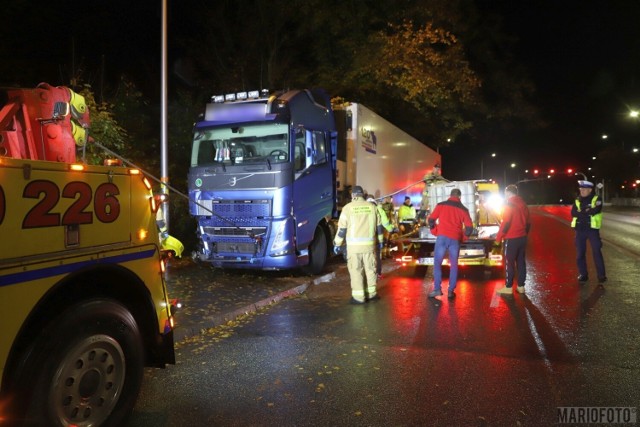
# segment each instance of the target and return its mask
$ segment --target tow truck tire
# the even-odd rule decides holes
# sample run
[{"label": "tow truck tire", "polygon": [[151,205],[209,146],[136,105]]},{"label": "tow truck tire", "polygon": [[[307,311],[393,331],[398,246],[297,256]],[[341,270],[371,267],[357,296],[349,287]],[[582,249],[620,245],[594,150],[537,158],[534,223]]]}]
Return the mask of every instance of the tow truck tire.
[{"label": "tow truck tire", "polygon": [[29,396],[30,405],[25,418],[35,425],[59,426],[80,425],[121,426],[132,411],[141,386],[144,366],[144,353],[140,331],[131,313],[121,303],[108,299],[93,299],[71,307],[45,328],[31,349],[34,356],[25,367],[23,380],[33,388]]},{"label": "tow truck tire", "polygon": [[328,255],[328,248],[326,236],[322,226],[318,226],[315,231],[313,240],[309,247],[309,264],[303,268],[306,273],[312,275],[317,275],[321,273],[325,267]]}]

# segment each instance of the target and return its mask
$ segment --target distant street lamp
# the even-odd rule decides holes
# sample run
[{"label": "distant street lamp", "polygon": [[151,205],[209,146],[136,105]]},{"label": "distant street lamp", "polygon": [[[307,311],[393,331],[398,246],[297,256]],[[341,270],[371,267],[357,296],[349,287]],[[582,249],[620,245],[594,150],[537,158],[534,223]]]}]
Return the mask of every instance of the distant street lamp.
[{"label": "distant street lamp", "polygon": [[[484,169],[483,165],[484,163],[484,157],[481,157],[481,169],[480,178],[483,179],[484,179]],[[491,157],[494,158],[496,157],[496,153],[491,153]]]},{"label": "distant street lamp", "polygon": [[629,117],[632,118],[636,119],[636,118],[640,117],[640,112],[637,110],[631,110],[629,113]]}]

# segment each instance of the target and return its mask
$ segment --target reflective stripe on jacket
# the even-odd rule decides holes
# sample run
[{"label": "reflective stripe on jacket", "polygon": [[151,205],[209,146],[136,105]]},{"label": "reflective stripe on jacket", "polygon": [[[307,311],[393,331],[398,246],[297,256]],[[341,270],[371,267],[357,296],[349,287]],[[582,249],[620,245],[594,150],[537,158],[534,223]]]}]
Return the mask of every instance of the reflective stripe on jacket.
[{"label": "reflective stripe on jacket", "polygon": [[374,252],[376,245],[376,238],[379,243],[383,243],[383,229],[379,212],[376,206],[360,197],[355,197],[353,201],[344,206],[340,215],[338,223],[338,231],[333,244],[340,247],[345,240],[350,253],[357,253]]},{"label": "reflective stripe on jacket", "polygon": [[379,211],[381,221],[381,225],[389,232],[391,232],[394,228],[393,224],[390,221],[384,209],[379,205],[377,205],[378,213]]}]

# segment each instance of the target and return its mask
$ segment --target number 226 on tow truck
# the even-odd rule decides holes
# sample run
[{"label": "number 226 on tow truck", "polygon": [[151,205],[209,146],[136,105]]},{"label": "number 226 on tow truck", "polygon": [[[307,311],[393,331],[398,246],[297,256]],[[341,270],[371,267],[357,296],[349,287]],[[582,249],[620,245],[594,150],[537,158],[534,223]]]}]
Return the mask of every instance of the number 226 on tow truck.
[{"label": "number 226 on tow truck", "polygon": [[162,367],[174,361],[173,334],[173,306],[167,295],[163,272],[164,266],[156,222],[156,204],[149,181],[136,169],[119,166],[95,166],[58,162],[0,157],[0,320],[2,327],[0,338],[0,424],[69,425],[121,425],[133,409],[142,381],[144,366]]}]

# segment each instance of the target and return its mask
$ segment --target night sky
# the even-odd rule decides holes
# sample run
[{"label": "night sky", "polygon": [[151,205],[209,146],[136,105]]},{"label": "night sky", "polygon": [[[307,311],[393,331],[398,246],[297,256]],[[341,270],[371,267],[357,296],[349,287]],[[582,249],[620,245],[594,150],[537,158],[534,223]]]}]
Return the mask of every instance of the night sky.
[{"label": "night sky", "polygon": [[[514,131],[508,134],[498,134],[490,147],[478,141],[473,146],[455,146],[442,149],[444,176],[452,179],[477,178],[480,170],[479,157],[495,150],[498,155],[495,160],[487,160],[486,170],[500,179],[506,164],[515,162],[522,168],[586,168],[590,158],[603,146],[602,133],[609,135],[608,144],[623,144],[627,147],[640,146],[640,126],[627,117],[630,108],[640,109],[640,0],[579,1],[567,0],[514,1],[510,0],[478,0],[479,8],[502,15],[504,32],[518,39],[514,53],[519,63],[525,66],[537,89],[535,102],[549,126],[539,131]],[[122,71],[143,77],[150,90],[160,85],[160,1],[93,0],[89,2],[47,2],[40,0],[18,0],[4,6],[3,20],[12,19],[12,25],[2,25],[0,31],[3,40],[0,55],[10,55],[24,62],[24,69],[11,71],[1,66],[0,85],[36,85],[40,80],[62,85],[73,67],[100,68],[95,64],[102,64],[106,72]],[[101,16],[98,24],[83,25],[83,16]],[[28,15],[22,13],[25,4],[34,5]],[[169,37],[180,37],[170,32]]]},{"label": "night sky", "polygon": [[[519,39],[515,52],[520,63],[526,66],[537,89],[536,102],[548,124],[544,130],[533,132],[527,131],[503,136],[523,142],[528,149],[520,146],[515,150],[506,139],[500,146],[490,147],[504,159],[493,171],[500,178],[502,168],[513,161],[527,168],[537,167],[543,169],[588,168],[592,158],[605,144],[601,137],[604,133],[609,136],[606,143],[625,144],[625,147],[640,146],[640,128],[628,116],[630,108],[640,109],[640,2],[631,0],[595,1],[544,1],[486,1],[486,7],[498,12],[504,17],[504,30]],[[465,147],[456,147],[450,151],[457,156],[464,156]],[[446,164],[457,173],[460,169],[445,160]]]}]

